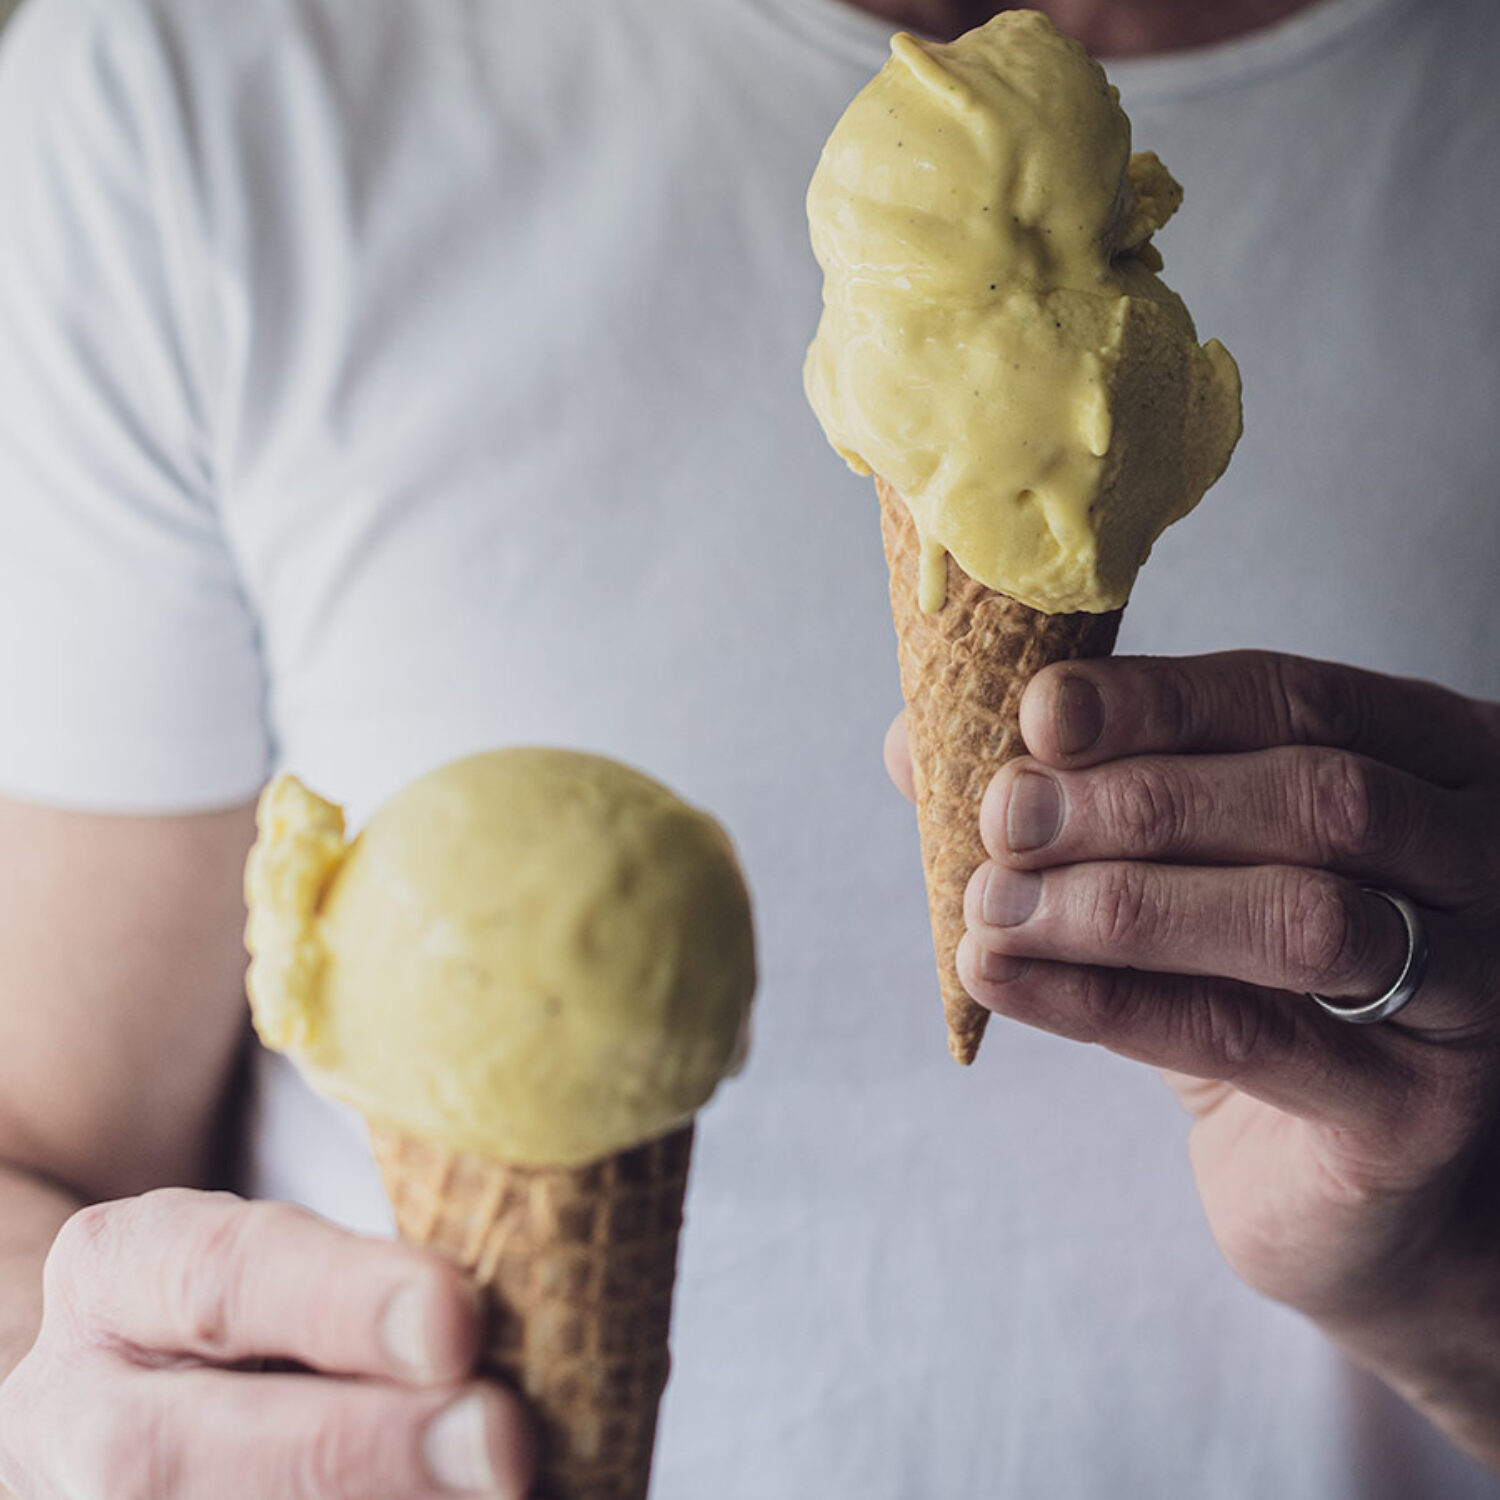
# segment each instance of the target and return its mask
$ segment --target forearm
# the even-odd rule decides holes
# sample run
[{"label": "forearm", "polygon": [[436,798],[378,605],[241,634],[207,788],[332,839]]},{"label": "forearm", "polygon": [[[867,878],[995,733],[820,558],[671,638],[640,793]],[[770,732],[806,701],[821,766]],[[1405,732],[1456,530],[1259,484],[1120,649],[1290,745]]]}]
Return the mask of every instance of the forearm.
[{"label": "forearm", "polygon": [[0,1380],[4,1379],[34,1343],[41,1320],[43,1264],[60,1227],[83,1203],[67,1192],[18,1167],[0,1164]]}]

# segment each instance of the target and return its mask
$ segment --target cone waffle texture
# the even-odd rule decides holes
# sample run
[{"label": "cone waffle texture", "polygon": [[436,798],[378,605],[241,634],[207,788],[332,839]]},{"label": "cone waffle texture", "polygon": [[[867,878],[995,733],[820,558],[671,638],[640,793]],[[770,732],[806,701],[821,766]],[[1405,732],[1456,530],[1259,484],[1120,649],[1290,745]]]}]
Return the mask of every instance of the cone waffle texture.
[{"label": "cone waffle texture", "polygon": [[486,1360],[492,1370],[527,1396],[538,1422],[543,1446],[540,1488],[551,1500],[644,1500],[648,1489],[658,1405],[669,1372],[668,1337],[679,1232],[692,1143],[691,1125],[658,1140],[579,1169],[511,1166],[372,1127],[370,1136],[402,1237],[437,1250],[465,1268],[486,1294],[491,1322]]},{"label": "cone waffle texture", "polygon": [[920,545],[907,505],[896,490],[876,477],[914,776],[923,864],[950,1051],[961,1064],[974,1061],[989,1013],[969,998],[957,975],[955,954],[964,930],[963,897],[972,872],[988,857],[980,838],[978,814],[983,793],[996,770],[1024,750],[1019,729],[1019,701],[1034,673],[1053,661],[1108,655],[1112,651],[1122,612],[1047,615],[974,581],[948,556],[946,602],[934,615],[919,608]]}]

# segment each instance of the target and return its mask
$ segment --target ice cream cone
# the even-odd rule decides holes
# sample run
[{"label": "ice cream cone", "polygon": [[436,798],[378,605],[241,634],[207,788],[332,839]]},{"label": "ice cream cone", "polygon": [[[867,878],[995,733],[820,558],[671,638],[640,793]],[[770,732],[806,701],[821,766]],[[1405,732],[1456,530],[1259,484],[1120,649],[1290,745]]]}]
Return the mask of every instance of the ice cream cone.
[{"label": "ice cream cone", "polygon": [[669,1372],[668,1337],[679,1232],[693,1136],[691,1124],[634,1149],[579,1167],[522,1167],[458,1151],[371,1125],[372,1142],[401,1235],[450,1257],[475,1279],[490,1306],[486,1365],[529,1399],[543,1439],[540,1490],[552,1500],[642,1500],[647,1495],[659,1401]]},{"label": "ice cream cone", "polygon": [[994,771],[1020,752],[1019,705],[1030,677],[1053,661],[1108,654],[1137,573],[1163,529],[1188,514],[1226,466],[1241,431],[1240,379],[1232,357],[1215,339],[1201,344],[1186,305],[1160,278],[1163,262],[1153,240],[1182,202],[1182,189],[1153,152],[1131,153],[1131,125],[1101,67],[1039,11],[1007,8],[948,44],[896,33],[888,61],[852,101],[826,141],[806,194],[811,242],[824,276],[822,313],[803,368],[806,394],[831,445],[855,472],[877,475],[936,954],[952,1052],[962,1064],[974,1060],[987,1016],[964,992],[955,967],[967,882],[985,858],[976,815]]},{"label": "ice cream cone", "polygon": [[980,838],[978,810],[988,781],[1003,764],[1025,751],[1019,732],[1019,707],[1025,687],[1038,670],[1055,661],[1108,655],[1112,651],[1123,611],[1048,615],[974,581],[948,556],[946,599],[941,609],[929,615],[919,608],[920,547],[910,514],[898,491],[876,476],[914,775],[922,856],[940,984],[952,1055],[963,1065],[974,1061],[989,1013],[972,1000],[959,980],[954,957],[964,930],[964,891],[974,870],[988,857]]}]

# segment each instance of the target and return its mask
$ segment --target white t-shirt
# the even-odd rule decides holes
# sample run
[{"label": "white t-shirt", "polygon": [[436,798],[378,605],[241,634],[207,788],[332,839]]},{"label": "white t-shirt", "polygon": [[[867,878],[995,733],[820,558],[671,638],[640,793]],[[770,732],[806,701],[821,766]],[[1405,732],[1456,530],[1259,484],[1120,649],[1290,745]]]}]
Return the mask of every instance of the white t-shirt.
[{"label": "white t-shirt", "polygon": [[[751,1065],[701,1118],[654,1492],[658,1500],[989,1500],[1265,1500],[1500,1496],[1489,1479],[1293,1314],[1255,1298],[1222,1265],[1202,1220],[1183,1151],[1188,1121],[1148,1069],[999,1022],[969,1073],[947,1059],[911,816],[880,768],[880,735],[900,702],[874,498],[829,452],[800,396],[800,363],[819,303],[801,201],[821,140],[884,55],[888,28],[831,0],[26,0],[0,54],[0,786],[42,802],[151,812],[237,802],[282,764],[361,818],[406,779],[471,749],[521,741],[578,745],[633,761],[717,813],[736,836],[755,892],[763,974]],[[1187,184],[1186,207],[1161,238],[1169,280],[1244,369],[1247,435],[1226,480],[1159,545],[1127,614],[1121,649],[1184,652],[1252,644],[1350,660],[1500,698],[1491,588],[1500,572],[1497,132],[1500,35],[1489,0],[1326,0],[1284,25],[1208,51],[1113,66],[1137,133]],[[259,1059],[253,1185],[365,1227],[387,1222],[358,1122],[316,1100],[280,1061]]]}]

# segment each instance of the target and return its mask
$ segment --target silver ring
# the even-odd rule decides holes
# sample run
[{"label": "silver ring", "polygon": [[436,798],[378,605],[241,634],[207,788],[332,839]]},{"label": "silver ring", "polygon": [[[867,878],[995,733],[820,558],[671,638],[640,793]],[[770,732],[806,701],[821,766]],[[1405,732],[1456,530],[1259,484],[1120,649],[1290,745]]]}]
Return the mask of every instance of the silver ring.
[{"label": "silver ring", "polygon": [[1402,969],[1396,980],[1386,992],[1370,1002],[1351,1006],[1337,1002],[1317,993],[1309,992],[1309,996],[1326,1012],[1340,1021],[1356,1024],[1370,1024],[1390,1019],[1404,1008],[1418,992],[1426,976],[1429,960],[1429,949],[1424,926],[1414,906],[1402,896],[1382,888],[1366,886],[1362,890],[1379,897],[1394,907],[1403,920],[1407,938],[1407,951]]}]

